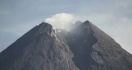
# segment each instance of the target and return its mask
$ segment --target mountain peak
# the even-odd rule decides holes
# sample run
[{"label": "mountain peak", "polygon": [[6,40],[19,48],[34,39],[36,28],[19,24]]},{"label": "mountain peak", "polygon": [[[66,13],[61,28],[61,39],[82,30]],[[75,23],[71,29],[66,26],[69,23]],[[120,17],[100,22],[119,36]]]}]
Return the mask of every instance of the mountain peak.
[{"label": "mountain peak", "polygon": [[85,21],[83,22],[85,23],[92,23],[88,20],[87,20]]},{"label": "mountain peak", "polygon": [[38,26],[40,30],[45,31],[49,31],[53,30],[52,25],[49,24],[45,22],[41,22],[43,23],[39,24],[39,26]]},{"label": "mountain peak", "polygon": [[49,23],[43,22],[42,22],[38,25],[41,27],[52,27]]},{"label": "mountain peak", "polygon": [[43,22],[37,26],[32,29],[20,38],[14,43],[5,50],[4,51],[0,53],[0,70],[132,70],[132,66],[131,68],[132,62],[132,55],[127,52],[109,36],[100,29],[93,24],[87,20],[88,21],[82,22],[84,23],[78,22],[77,24],[73,25],[73,29],[69,32],[63,30],[60,32],[58,32],[54,33],[54,30],[50,24]]}]

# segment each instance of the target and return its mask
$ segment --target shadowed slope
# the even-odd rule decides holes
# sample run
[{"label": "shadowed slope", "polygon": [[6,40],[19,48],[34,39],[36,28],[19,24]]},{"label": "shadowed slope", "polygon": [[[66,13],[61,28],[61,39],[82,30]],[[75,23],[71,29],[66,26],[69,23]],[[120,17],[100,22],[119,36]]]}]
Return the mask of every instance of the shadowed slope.
[{"label": "shadowed slope", "polygon": [[66,41],[69,46],[71,50],[74,54],[73,60],[77,67],[81,70],[130,70],[132,69],[131,64],[132,66],[132,55],[130,54],[120,47],[120,45],[118,44],[109,36],[97,27],[88,21],[83,22],[85,23],[81,23],[74,26],[73,30],[70,31],[72,32],[63,33],[65,32],[60,33],[60,37],[61,36],[66,39]]}]

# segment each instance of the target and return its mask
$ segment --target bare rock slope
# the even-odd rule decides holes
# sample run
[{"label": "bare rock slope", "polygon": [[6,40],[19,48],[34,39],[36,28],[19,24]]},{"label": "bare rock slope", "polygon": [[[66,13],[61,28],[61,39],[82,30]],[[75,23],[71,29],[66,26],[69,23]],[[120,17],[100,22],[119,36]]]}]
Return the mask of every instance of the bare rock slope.
[{"label": "bare rock slope", "polygon": [[52,26],[46,23],[42,23],[38,26],[37,26],[23,36],[10,46],[0,54],[0,70],[78,70],[76,66],[74,64],[72,60],[73,55],[72,54],[67,45],[63,42],[58,39],[55,34],[53,28],[52,30]]},{"label": "bare rock slope", "polygon": [[73,60],[76,66],[81,70],[132,70],[132,55],[130,54],[120,47],[120,45],[118,44],[109,36],[97,27],[88,21],[85,21],[85,22],[81,24],[76,26],[71,32],[64,34],[64,33],[59,33],[65,35],[62,36],[66,39],[69,46],[74,55]]},{"label": "bare rock slope", "polygon": [[5,50],[4,51],[0,53],[0,70],[132,70],[132,55],[120,47],[120,45],[116,43],[113,39],[97,27],[88,21],[86,21],[82,23],[75,24],[70,32],[64,31],[58,32],[52,29],[52,26],[49,24],[44,22],[30,30],[30,31],[17,40]]}]

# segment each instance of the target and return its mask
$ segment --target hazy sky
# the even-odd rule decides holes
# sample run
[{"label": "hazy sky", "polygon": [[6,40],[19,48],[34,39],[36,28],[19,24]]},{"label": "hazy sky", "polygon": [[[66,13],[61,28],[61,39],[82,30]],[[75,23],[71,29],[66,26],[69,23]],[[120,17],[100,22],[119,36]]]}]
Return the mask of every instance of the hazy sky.
[{"label": "hazy sky", "polygon": [[56,14],[63,13],[68,13],[74,15],[75,15],[81,18],[81,20],[86,20],[86,19],[90,21],[94,24],[96,25],[111,36],[125,49],[132,53],[132,0],[0,0],[0,51],[1,51],[12,43],[22,35],[36,25],[48,18]]}]

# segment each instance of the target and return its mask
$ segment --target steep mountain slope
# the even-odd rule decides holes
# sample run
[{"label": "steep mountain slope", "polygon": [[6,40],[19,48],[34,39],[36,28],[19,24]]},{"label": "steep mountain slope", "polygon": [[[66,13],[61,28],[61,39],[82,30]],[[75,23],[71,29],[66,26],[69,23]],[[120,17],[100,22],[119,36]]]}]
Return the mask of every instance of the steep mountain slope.
[{"label": "steep mountain slope", "polygon": [[130,54],[120,47],[120,45],[115,42],[112,38],[102,31],[97,27],[89,22],[90,21],[85,21],[85,22],[81,24],[76,26],[71,32],[67,33],[59,33],[64,35],[62,35],[66,40],[67,38],[67,43],[74,54],[73,60],[77,66],[80,70],[132,70],[132,55]]},{"label": "steep mountain slope", "polygon": [[72,56],[73,56],[71,52],[65,43],[59,40],[54,33],[54,29],[53,31],[52,26],[46,23],[42,23],[38,26],[37,26],[27,33],[24,36],[19,39],[5,50],[0,54],[0,70],[78,70],[77,68],[72,61]]},{"label": "steep mountain slope", "polygon": [[72,29],[70,30],[72,31],[67,31],[61,30],[63,31],[57,31],[53,30],[51,25],[47,23],[44,23],[44,22],[30,30],[30,31],[23,36],[14,43],[1,53],[0,54],[0,70],[132,70],[132,55],[130,54],[120,47],[120,45],[116,43],[113,39],[97,27],[88,21],[82,22],[84,23],[79,22],[76,24],[74,24]]}]

